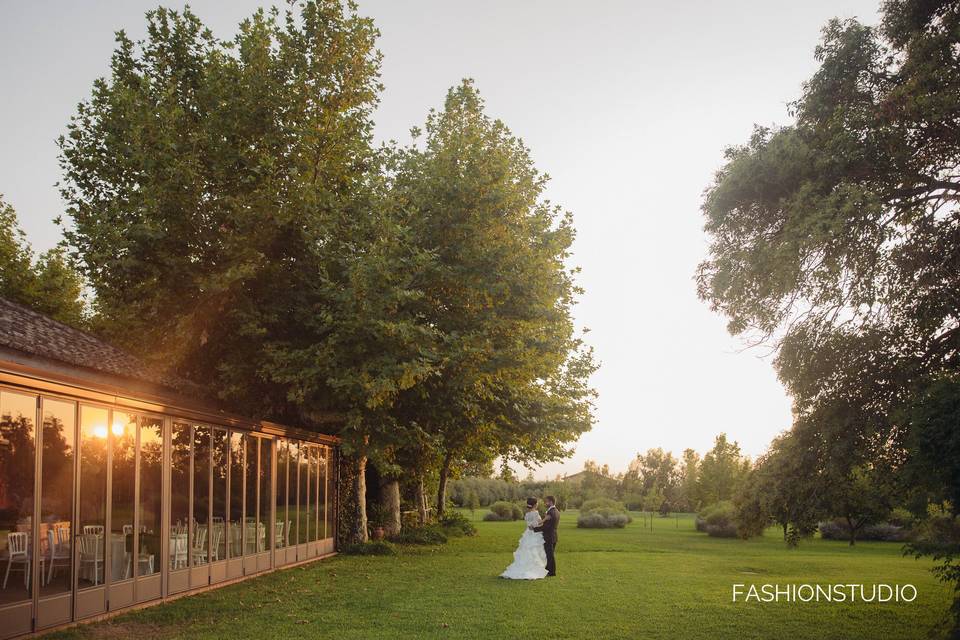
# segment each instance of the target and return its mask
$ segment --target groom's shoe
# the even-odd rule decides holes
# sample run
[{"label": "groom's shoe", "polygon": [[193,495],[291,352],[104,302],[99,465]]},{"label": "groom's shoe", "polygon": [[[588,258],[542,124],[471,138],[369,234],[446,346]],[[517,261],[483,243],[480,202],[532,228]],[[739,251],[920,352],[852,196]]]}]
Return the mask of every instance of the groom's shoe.
[{"label": "groom's shoe", "polygon": [[549,573],[545,576],[548,577],[556,577],[556,574],[554,573]]}]

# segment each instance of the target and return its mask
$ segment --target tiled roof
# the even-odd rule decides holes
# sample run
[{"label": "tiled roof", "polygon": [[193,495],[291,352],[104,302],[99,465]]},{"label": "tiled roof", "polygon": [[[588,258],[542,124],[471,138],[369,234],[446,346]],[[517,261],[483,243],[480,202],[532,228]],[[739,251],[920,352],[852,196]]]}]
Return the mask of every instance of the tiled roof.
[{"label": "tiled roof", "polygon": [[88,333],[69,326],[13,302],[0,298],[0,345],[30,355],[60,362],[98,372],[149,383],[196,396],[198,387],[192,383],[176,377],[167,375],[136,357]]}]

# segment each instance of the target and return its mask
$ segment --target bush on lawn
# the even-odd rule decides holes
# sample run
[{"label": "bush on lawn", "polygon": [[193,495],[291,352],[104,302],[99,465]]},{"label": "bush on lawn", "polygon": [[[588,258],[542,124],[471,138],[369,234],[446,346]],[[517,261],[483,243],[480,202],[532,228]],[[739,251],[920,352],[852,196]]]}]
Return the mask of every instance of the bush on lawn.
[{"label": "bush on lawn", "polygon": [[[524,515],[523,510],[516,504],[504,501],[497,501],[490,505],[490,509],[491,513],[485,516],[483,520],[494,521],[510,521],[523,519]],[[496,516],[495,518],[488,517],[492,514]]]},{"label": "bush on lawn", "polygon": [[623,528],[632,520],[623,504],[609,498],[597,498],[583,502],[577,520],[577,528]]},{"label": "bush on lawn", "polygon": [[629,521],[629,517],[627,514],[610,510],[611,509],[600,508],[577,516],[577,528],[624,528]]},{"label": "bush on lawn", "polygon": [[440,524],[446,534],[451,537],[472,536],[477,533],[476,527],[462,514],[451,510],[444,515],[440,522]]},{"label": "bush on lawn", "polygon": [[[884,522],[865,526],[856,532],[855,540],[872,541],[904,542],[910,538],[910,529]],[[828,521],[822,522],[818,525],[822,539],[850,541],[850,529],[845,519],[838,518]]]},{"label": "bush on lawn", "polygon": [[363,543],[355,543],[347,545],[343,548],[343,553],[349,555],[380,556],[393,556],[398,554],[393,544],[386,541],[381,540],[379,541],[370,541]]},{"label": "bush on lawn", "polygon": [[422,527],[409,527],[403,528],[399,534],[390,538],[390,541],[401,544],[424,545],[437,545],[446,543],[448,539],[441,526],[436,524],[430,524]]},{"label": "bush on lawn", "polygon": [[729,501],[722,501],[701,509],[696,519],[695,526],[698,531],[704,532],[713,537],[737,537],[737,531],[735,520],[736,513],[734,505]]}]

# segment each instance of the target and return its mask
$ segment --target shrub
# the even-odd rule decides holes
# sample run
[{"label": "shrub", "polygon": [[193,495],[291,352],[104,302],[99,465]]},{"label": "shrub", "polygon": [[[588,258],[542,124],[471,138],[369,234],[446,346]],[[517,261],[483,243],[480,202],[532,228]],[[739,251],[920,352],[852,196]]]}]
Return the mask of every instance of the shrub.
[{"label": "shrub", "polygon": [[448,539],[447,536],[439,525],[427,525],[422,527],[411,527],[402,529],[399,534],[390,538],[392,542],[403,544],[426,545],[437,545],[446,543]]},{"label": "shrub", "polygon": [[490,511],[498,516],[500,520],[518,520],[523,519],[524,515],[523,511],[517,504],[504,501],[497,501],[490,505]]},{"label": "shrub", "polygon": [[632,520],[623,504],[607,498],[595,498],[582,503],[580,513],[577,520],[577,528],[623,528]]},{"label": "shrub", "polygon": [[484,515],[483,520],[486,521],[492,522],[509,521],[514,519],[511,517],[503,518],[497,514],[493,512],[489,512]]},{"label": "shrub", "polygon": [[[878,541],[901,542],[908,540],[910,536],[910,531],[903,527],[884,522],[862,527],[856,534],[856,540],[871,541]],[[818,525],[822,539],[850,541],[850,536],[849,526],[844,519],[837,518],[829,521],[822,522]]]},{"label": "shrub", "polygon": [[448,536],[456,537],[463,536],[474,536],[477,532],[476,527],[461,513],[454,511],[448,511],[440,521],[440,525]]},{"label": "shrub", "polygon": [[577,519],[577,528],[624,528],[629,521],[629,517],[627,514],[610,510],[611,509],[600,508],[579,515]]},{"label": "shrub", "polygon": [[608,509],[615,512],[627,513],[626,507],[622,503],[612,499],[606,498],[594,498],[583,502],[580,507],[580,512],[588,512],[600,509]]},{"label": "shrub", "polygon": [[722,501],[702,509],[697,518],[696,523],[697,530],[704,532],[713,537],[737,537],[737,530],[735,522],[736,511],[734,505],[728,501]]},{"label": "shrub", "polygon": [[393,544],[382,540],[380,541],[370,541],[363,543],[356,543],[348,545],[343,548],[343,553],[349,555],[380,556],[394,556],[398,554]]},{"label": "shrub", "polygon": [[887,519],[890,524],[904,528],[912,528],[916,520],[916,519],[910,511],[901,507],[897,507],[892,510]]}]

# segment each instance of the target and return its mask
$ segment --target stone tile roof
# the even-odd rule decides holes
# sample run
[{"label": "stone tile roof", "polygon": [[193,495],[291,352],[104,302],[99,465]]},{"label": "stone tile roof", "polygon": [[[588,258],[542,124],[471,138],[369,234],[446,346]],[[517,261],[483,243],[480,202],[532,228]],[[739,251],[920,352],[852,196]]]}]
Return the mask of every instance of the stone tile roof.
[{"label": "stone tile roof", "polygon": [[194,396],[198,395],[199,387],[191,382],[165,374],[136,357],[86,332],[71,327],[21,305],[0,298],[0,346],[35,356],[102,373],[149,383]]}]

